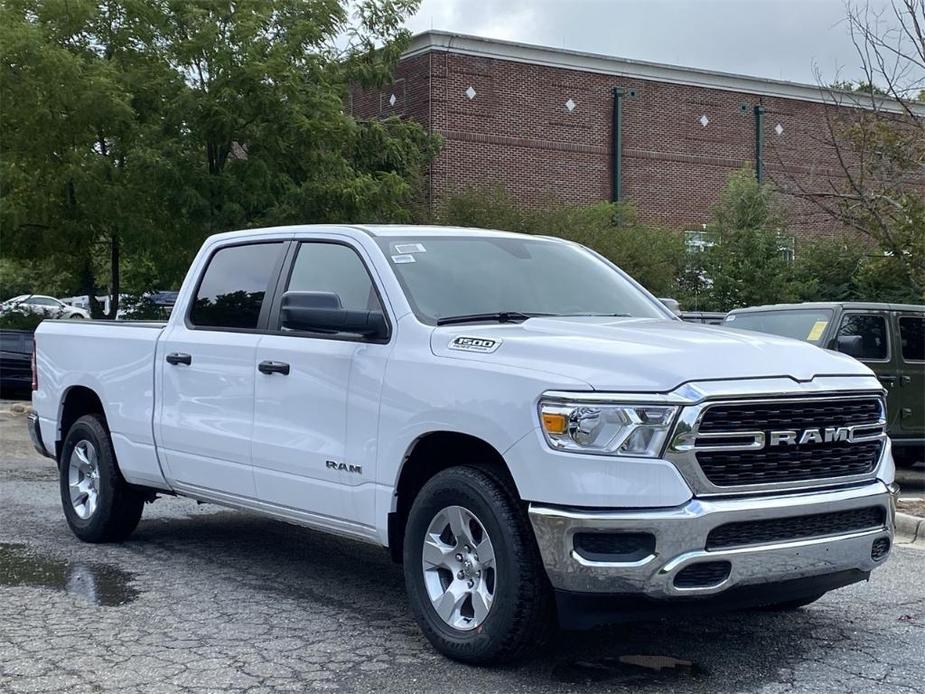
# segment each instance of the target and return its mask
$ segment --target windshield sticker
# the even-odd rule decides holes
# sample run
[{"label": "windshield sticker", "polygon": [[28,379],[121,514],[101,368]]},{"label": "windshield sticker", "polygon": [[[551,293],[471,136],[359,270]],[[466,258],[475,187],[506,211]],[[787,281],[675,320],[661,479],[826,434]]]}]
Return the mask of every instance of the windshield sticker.
[{"label": "windshield sticker", "polygon": [[821,321],[816,321],[812,327],[806,339],[811,342],[817,342],[822,336],[824,331],[828,324],[828,321],[823,320]]},{"label": "windshield sticker", "polygon": [[475,337],[460,336],[455,338],[449,343],[448,348],[453,350],[484,353],[491,353],[497,350],[501,343],[500,339],[479,338]]},{"label": "windshield sticker", "polygon": [[391,255],[392,262],[396,264],[415,263],[415,259],[413,255],[409,254],[402,254],[400,255]]},{"label": "windshield sticker", "polygon": [[401,254],[423,253],[427,251],[421,243],[408,243],[406,244],[396,244],[394,247],[395,252]]}]

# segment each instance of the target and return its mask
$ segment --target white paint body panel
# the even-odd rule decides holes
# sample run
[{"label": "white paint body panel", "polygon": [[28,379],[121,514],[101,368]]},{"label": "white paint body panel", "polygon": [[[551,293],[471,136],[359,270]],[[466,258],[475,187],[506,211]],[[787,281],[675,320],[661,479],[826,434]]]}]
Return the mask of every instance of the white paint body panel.
[{"label": "white paint body panel", "polygon": [[[210,237],[193,264],[166,329],[92,323],[45,322],[37,331],[39,387],[33,399],[47,443],[59,440],[60,407],[69,388],[81,385],[96,392],[103,404],[123,472],[129,481],[265,513],[280,518],[387,545],[387,515],[394,510],[394,492],[405,458],[422,435],[438,431],[459,432],[483,439],[503,456],[523,500],[565,506],[608,508],[676,507],[692,498],[690,489],[674,465],[668,461],[569,454],[550,450],[538,429],[537,403],[545,391],[666,393],[687,383],[747,379],[795,384],[828,374],[870,383],[871,371],[855,360],[792,340],[676,321],[614,318],[532,319],[520,324],[431,327],[416,319],[385,257],[368,231],[349,227],[286,227]],[[183,319],[209,253],[222,243],[301,238],[337,240],[351,245],[366,259],[389,316],[392,332],[387,344],[280,335],[190,330]],[[496,350],[480,353],[448,348],[457,336],[501,340]],[[260,374],[255,367],[263,359],[290,363],[289,376]],[[168,352],[187,352],[194,358],[190,367],[165,364]],[[414,234],[416,228],[376,229],[376,234]],[[328,468],[328,461],[361,467],[360,473]],[[879,478],[892,482],[892,464],[887,456]]]}]

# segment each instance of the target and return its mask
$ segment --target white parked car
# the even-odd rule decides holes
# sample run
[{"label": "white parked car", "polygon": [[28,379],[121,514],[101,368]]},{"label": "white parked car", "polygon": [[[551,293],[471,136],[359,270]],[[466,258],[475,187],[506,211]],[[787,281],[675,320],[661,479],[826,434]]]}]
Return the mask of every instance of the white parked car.
[{"label": "white parked car", "polygon": [[617,267],[582,246],[563,240],[481,230],[391,226],[294,226],[216,235],[207,240],[191,267],[167,323],[44,322],[36,331],[36,377],[30,431],[37,450],[57,459],[64,516],[76,536],[87,542],[121,541],[134,531],[146,502],[168,493],[250,511],[382,546],[403,565],[410,606],[429,641],[448,656],[474,664],[520,657],[556,625],[576,628],[639,617],[642,611],[671,614],[762,606],[796,609],[839,587],[865,580],[889,557],[894,527],[895,470],[885,426],[884,389],[867,365],[792,339],[683,322]]},{"label": "white parked car", "polygon": [[84,309],[69,305],[53,297],[41,295],[27,294],[12,298],[0,304],[0,311],[4,312],[15,311],[38,314],[55,319],[90,319],[90,313]]}]

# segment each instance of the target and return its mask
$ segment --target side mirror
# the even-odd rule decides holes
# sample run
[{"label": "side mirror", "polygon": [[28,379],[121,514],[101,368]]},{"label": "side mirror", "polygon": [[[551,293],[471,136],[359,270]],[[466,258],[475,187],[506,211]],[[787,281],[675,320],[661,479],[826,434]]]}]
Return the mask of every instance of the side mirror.
[{"label": "side mirror", "polygon": [[344,309],[337,294],[325,292],[308,292],[290,291],[283,295],[281,305],[281,324],[284,329],[324,333],[355,333],[371,339],[381,339],[387,336],[387,324],[383,312]]},{"label": "side mirror", "polygon": [[842,335],[837,337],[836,344],[836,351],[858,358],[863,355],[863,337],[859,335]]}]

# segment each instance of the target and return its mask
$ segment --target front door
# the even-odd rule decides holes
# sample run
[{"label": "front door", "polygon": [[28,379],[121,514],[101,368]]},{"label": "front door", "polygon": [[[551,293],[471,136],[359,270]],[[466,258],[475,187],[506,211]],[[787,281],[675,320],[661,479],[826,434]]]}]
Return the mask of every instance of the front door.
[{"label": "front door", "polygon": [[255,498],[251,458],[256,352],[261,322],[265,320],[264,300],[270,287],[276,284],[285,245],[281,242],[226,246],[215,251],[209,261],[184,321],[175,321],[158,343],[157,358],[161,375],[158,447],[169,481],[187,492],[216,492],[234,497]]},{"label": "front door", "polygon": [[281,295],[287,291],[326,292],[328,299],[347,309],[382,311],[382,304],[361,249],[345,243],[312,241],[298,243],[269,321],[270,333],[261,338],[257,351],[253,461],[258,499],[268,504],[290,510],[299,517],[334,528],[367,535],[374,524],[376,441],[380,390],[390,346],[387,340],[372,342],[352,333],[324,334],[288,331],[280,327],[278,310]]},{"label": "front door", "polygon": [[900,415],[901,399],[899,389],[899,365],[895,347],[891,338],[890,317],[888,311],[849,311],[842,315],[838,330],[836,343],[839,350],[848,353],[872,369],[887,392],[887,425],[888,433],[895,433]]}]

